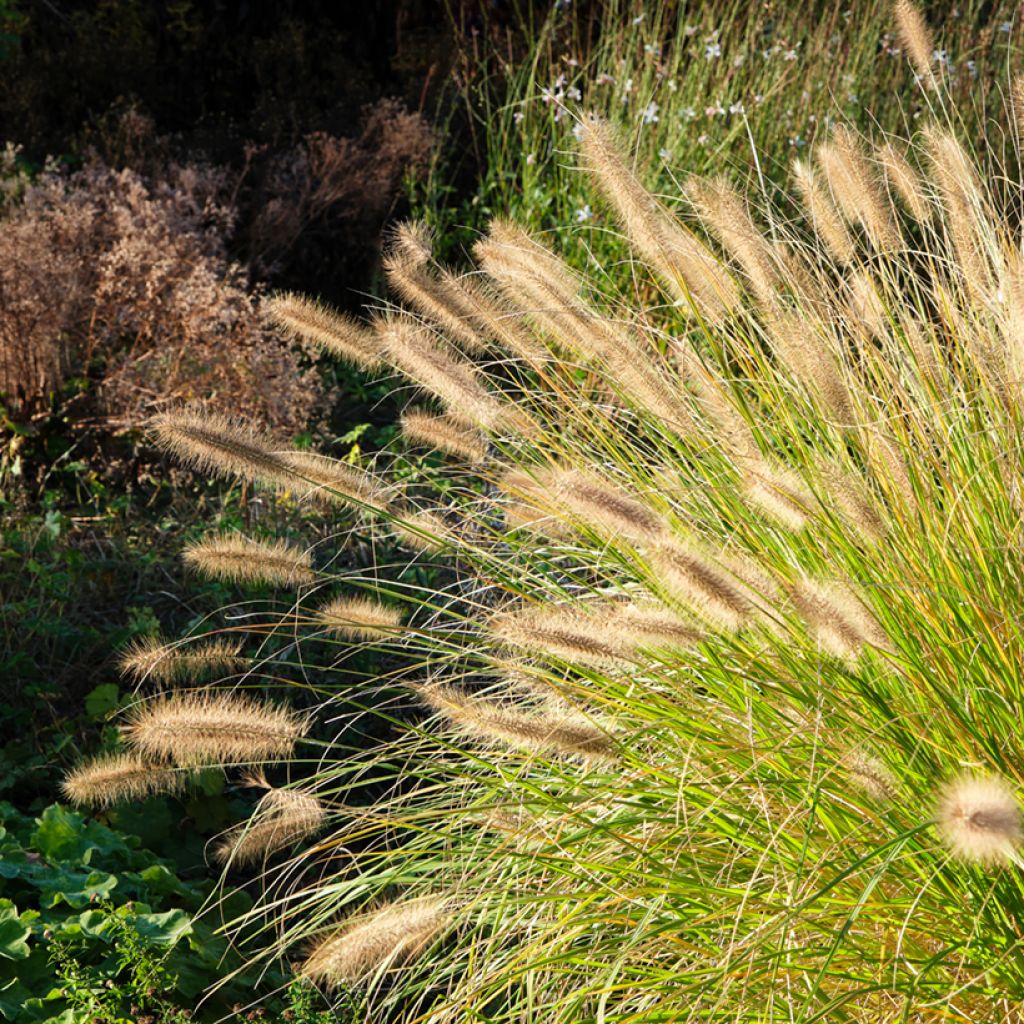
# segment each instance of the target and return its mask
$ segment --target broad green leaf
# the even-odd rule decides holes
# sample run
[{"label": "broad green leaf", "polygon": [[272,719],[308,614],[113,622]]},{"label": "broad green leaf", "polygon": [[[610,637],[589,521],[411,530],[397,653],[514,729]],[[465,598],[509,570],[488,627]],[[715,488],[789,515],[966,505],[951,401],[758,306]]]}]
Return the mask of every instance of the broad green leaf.
[{"label": "broad green leaf", "polygon": [[117,685],[113,683],[105,683],[97,686],[88,693],[85,698],[85,711],[91,718],[102,718],[117,708],[119,700],[119,690]]},{"label": "broad green leaf", "polygon": [[138,914],[132,920],[132,924],[136,931],[144,938],[155,944],[162,945],[173,945],[192,932],[192,921],[184,910],[176,909],[159,914]]},{"label": "broad green leaf", "polygon": [[31,928],[21,921],[17,909],[10,900],[0,900],[0,957],[13,960],[20,960],[28,957],[31,951],[27,941],[31,934]]}]

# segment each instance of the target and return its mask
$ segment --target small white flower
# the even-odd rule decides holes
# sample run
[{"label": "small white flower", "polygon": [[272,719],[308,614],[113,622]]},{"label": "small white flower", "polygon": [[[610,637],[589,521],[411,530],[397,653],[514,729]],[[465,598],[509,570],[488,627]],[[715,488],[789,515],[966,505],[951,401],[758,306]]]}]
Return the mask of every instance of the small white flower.
[{"label": "small white flower", "polygon": [[743,54],[740,54],[733,58],[733,66],[739,68],[744,62],[745,58]]},{"label": "small white flower", "polygon": [[652,43],[645,44],[644,52],[650,55],[654,54],[655,55],[660,53],[660,47]]},{"label": "small white flower", "polygon": [[589,203],[584,205],[584,206],[576,210],[575,214],[575,218],[577,222],[581,223],[591,219],[592,213]]},{"label": "small white flower", "polygon": [[754,95],[754,103],[760,104],[763,100],[763,94],[758,93]]},{"label": "small white flower", "polygon": [[573,127],[572,132],[574,138],[578,141],[582,139],[584,129],[582,123],[578,123]]},{"label": "small white flower", "polygon": [[645,124],[651,124],[659,121],[659,105],[655,102],[651,101],[645,109],[642,116]]},{"label": "small white flower", "polygon": [[623,83],[623,89],[625,93],[630,93],[633,88],[633,78],[627,78]]},{"label": "small white flower", "polygon": [[949,63],[948,52],[943,49],[935,49],[932,54],[932,60],[940,65],[947,66]]},{"label": "small white flower", "polygon": [[581,91],[576,86],[570,86],[565,93],[566,98],[572,101],[579,101],[582,97]]},{"label": "small white flower", "polygon": [[615,80],[614,76],[606,73],[600,73],[594,83],[600,86],[601,85],[607,85],[614,84]]},{"label": "small white flower", "polygon": [[681,119],[687,121],[692,120],[697,116],[694,108],[690,107],[684,107],[680,112]]},{"label": "small white flower", "polygon": [[659,157],[664,161],[669,161],[672,157],[672,152],[667,148],[661,148],[658,153]]},{"label": "small white flower", "polygon": [[745,108],[743,102],[737,102],[730,105],[729,110],[729,114],[741,114],[745,112]]},{"label": "small white flower", "polygon": [[688,38],[694,36],[698,30],[697,26],[688,25],[684,27],[683,32],[684,36]]},{"label": "small white flower", "polygon": [[705,45],[705,58],[708,60],[715,59],[721,56],[721,45],[717,42],[713,42]]},{"label": "small white flower", "polygon": [[641,23],[645,16],[645,13],[641,13],[632,19],[632,24],[637,25]]},{"label": "small white flower", "polygon": [[697,141],[699,145],[706,145],[709,140],[709,136],[705,133],[698,136]]},{"label": "small white flower", "polygon": [[516,124],[520,123],[524,120],[525,116],[524,112],[520,111],[516,111],[513,115],[513,119]]},{"label": "small white flower", "polygon": [[783,60],[790,62],[796,61],[798,58],[798,53],[796,49],[790,49],[783,52]]},{"label": "small white flower", "polygon": [[1000,23],[998,27],[1000,32],[1004,34],[1009,34],[1012,29],[1012,23],[1008,21]]},{"label": "small white flower", "polygon": [[673,79],[671,79],[666,82],[666,86],[670,93],[675,93],[678,89],[678,83]]},{"label": "small white flower", "polygon": [[532,166],[535,162],[535,153],[529,153],[526,157],[525,162],[527,166]]}]

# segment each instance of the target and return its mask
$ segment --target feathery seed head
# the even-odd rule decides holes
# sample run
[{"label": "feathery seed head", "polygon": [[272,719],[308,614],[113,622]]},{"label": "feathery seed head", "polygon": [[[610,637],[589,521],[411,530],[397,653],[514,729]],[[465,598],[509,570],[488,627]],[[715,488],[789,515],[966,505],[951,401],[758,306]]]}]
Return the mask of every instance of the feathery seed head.
[{"label": "feathery seed head", "polygon": [[388,240],[390,250],[403,258],[413,265],[425,264],[431,259],[434,241],[433,232],[425,222],[420,220],[407,220],[398,223],[393,229]]},{"label": "feathery seed head", "polygon": [[266,541],[235,534],[228,533],[193,543],[185,548],[183,555],[187,567],[207,577],[243,583],[267,584],[290,587],[312,582],[315,578],[310,553],[295,548],[283,541]]},{"label": "feathery seed head", "polygon": [[740,305],[740,296],[735,283],[726,270],[697,238],[684,228],[643,186],[624,158],[621,146],[612,127],[606,120],[587,116],[580,125],[581,148],[588,170],[605,197],[615,210],[630,242],[681,300],[693,303],[704,316],[713,322],[721,322],[728,313]]},{"label": "feathery seed head", "polygon": [[851,751],[843,760],[843,765],[854,785],[870,798],[878,803],[885,803],[895,799],[899,789],[895,776],[876,756],[858,751]]},{"label": "feathery seed head", "polygon": [[812,634],[822,649],[843,661],[856,662],[866,645],[887,651],[892,650],[889,640],[872,614],[850,587],[803,579],[793,588],[792,597],[797,611],[806,619]]},{"label": "feathery seed head", "polygon": [[662,523],[652,511],[614,485],[592,473],[576,469],[557,469],[543,475],[542,480],[551,489],[556,501],[566,508],[570,514],[600,532],[614,536],[618,535],[635,540],[649,540],[661,531]]},{"label": "feathery seed head", "polygon": [[141,703],[132,709],[122,731],[127,743],[143,755],[185,765],[220,763],[256,763],[289,756],[307,726],[304,720],[290,709],[259,701],[238,693],[218,691],[173,693]]},{"label": "feathery seed head", "polygon": [[797,533],[806,526],[814,501],[813,497],[804,485],[798,475],[781,466],[770,464],[762,458],[742,468],[743,494],[749,501],[783,526]]},{"label": "feathery seed head", "polygon": [[943,842],[953,855],[965,861],[993,866],[1016,861],[1016,852],[1024,836],[1020,807],[1012,787],[1006,780],[996,776],[966,775],[947,784],[939,794],[936,812],[936,823]]},{"label": "feathery seed head", "polygon": [[399,900],[382,906],[343,925],[340,930],[324,939],[316,945],[299,968],[300,974],[329,988],[359,983],[380,970],[408,964],[424,952],[453,922],[451,902],[438,896],[411,900]]},{"label": "feathery seed head", "polygon": [[389,286],[406,302],[427,319],[437,325],[445,335],[455,340],[464,350],[475,353],[483,352],[486,347],[483,339],[476,330],[474,310],[463,301],[462,291],[449,287],[450,278],[438,277],[424,265],[412,263],[403,253],[392,253],[384,260],[384,267]]},{"label": "feathery seed head", "polygon": [[738,261],[747,277],[751,288],[759,300],[769,306],[774,304],[781,281],[778,264],[771,247],[761,230],[757,227],[741,194],[723,178],[709,179],[692,178],[687,184],[685,191],[703,222],[717,237],[726,251]]},{"label": "feathery seed head", "polygon": [[393,635],[402,628],[402,617],[399,610],[367,597],[341,597],[333,600],[320,608],[315,616],[318,623],[339,636],[357,639],[376,639]]},{"label": "feathery seed head", "polygon": [[938,90],[938,83],[934,69],[934,57],[935,49],[931,33],[917,5],[910,0],[895,0],[894,11],[900,41],[907,52],[918,76],[927,89],[934,92]]},{"label": "feathery seed head", "polygon": [[384,482],[364,470],[319,453],[301,450],[289,450],[278,454],[282,464],[291,475],[290,488],[301,490],[305,485],[309,497],[323,504],[351,502],[380,511],[388,510],[388,499]]},{"label": "feathery seed head", "polygon": [[856,254],[855,243],[824,185],[810,162],[797,159],[793,165],[793,177],[802,198],[813,227],[821,239],[825,242],[835,259],[844,264],[852,262]]},{"label": "feathery seed head", "polygon": [[238,423],[224,416],[196,407],[187,407],[176,411],[158,415],[152,422],[158,445],[201,472],[221,476],[236,476],[277,486],[289,486],[291,478],[277,453],[273,439],[248,425]]},{"label": "feathery seed head", "polygon": [[120,656],[119,665],[122,675],[134,678],[138,683],[148,680],[163,683],[188,681],[239,670],[247,664],[247,659],[240,656],[242,644],[241,639],[217,638],[185,643],[168,644],[155,637],[146,637],[133,641]]},{"label": "feathery seed head", "polygon": [[312,793],[299,789],[269,788],[258,804],[251,818],[227,831],[214,846],[213,856],[220,863],[240,867],[264,861],[273,854],[321,830],[327,812],[322,802]]},{"label": "feathery seed head", "polygon": [[377,320],[376,326],[389,361],[400,371],[441,400],[453,415],[486,431],[498,429],[509,419],[504,408],[487,390],[474,366],[465,360],[443,349],[432,332],[408,316],[392,314]]},{"label": "feathery seed head", "polygon": [[925,190],[921,179],[907,159],[905,153],[890,140],[878,146],[875,152],[876,158],[891,189],[900,196],[909,211],[920,224],[927,224],[931,218],[933,209],[931,200]]},{"label": "feathery seed head", "polygon": [[66,798],[77,806],[103,807],[130,801],[139,801],[156,794],[176,794],[184,787],[185,773],[178,769],[153,763],[134,753],[118,753],[100,756],[72,770],[62,782],[62,790]]},{"label": "feathery seed head", "polygon": [[631,662],[631,648],[617,637],[608,633],[600,616],[589,616],[576,610],[542,606],[504,612],[492,618],[487,627],[498,641],[530,653],[588,667],[610,669]]},{"label": "feathery seed head", "polygon": [[357,320],[301,295],[290,293],[279,293],[265,300],[263,308],[268,317],[286,336],[298,341],[308,341],[328,353],[355,365],[372,370],[382,365],[382,354],[379,340],[371,330]]},{"label": "feathery seed head", "polygon": [[500,705],[490,700],[471,696],[456,688],[440,684],[425,684],[415,688],[422,701],[466,735],[485,743],[518,748],[549,756],[576,756],[590,759],[611,757],[614,745],[612,737],[581,716],[571,716],[565,713],[523,711],[512,706]]},{"label": "feathery seed head", "polygon": [[459,538],[451,523],[438,511],[427,509],[402,510],[400,517],[389,524],[391,530],[402,542],[406,546],[418,551],[437,552],[458,544]]},{"label": "feathery seed head", "polygon": [[522,312],[502,298],[479,273],[458,275],[443,269],[439,276],[445,287],[454,294],[458,295],[460,302],[469,313],[477,329],[483,336],[493,339],[513,354],[532,365],[542,365],[550,361],[551,352],[522,322]]},{"label": "feathery seed head", "polygon": [[704,638],[704,633],[697,623],[682,618],[660,605],[644,603],[613,605],[608,612],[604,625],[609,634],[614,636],[633,650],[689,651]]},{"label": "feathery seed head", "polygon": [[488,454],[488,446],[485,438],[467,427],[465,423],[448,415],[437,415],[421,410],[409,410],[402,415],[401,424],[404,435],[414,444],[419,444],[456,455],[474,463],[484,462]]},{"label": "feathery seed head", "polygon": [[847,218],[862,225],[868,238],[877,251],[886,252],[896,249],[901,245],[899,231],[874,169],[864,151],[861,142],[851,130],[841,125],[833,130],[831,138],[819,144],[816,151],[819,162],[827,178],[833,196]]},{"label": "feathery seed head", "polygon": [[660,544],[651,554],[651,568],[661,588],[672,598],[682,602],[714,628],[733,631],[747,624],[754,612],[752,597],[746,586],[725,568],[721,566],[698,544],[677,539]]}]

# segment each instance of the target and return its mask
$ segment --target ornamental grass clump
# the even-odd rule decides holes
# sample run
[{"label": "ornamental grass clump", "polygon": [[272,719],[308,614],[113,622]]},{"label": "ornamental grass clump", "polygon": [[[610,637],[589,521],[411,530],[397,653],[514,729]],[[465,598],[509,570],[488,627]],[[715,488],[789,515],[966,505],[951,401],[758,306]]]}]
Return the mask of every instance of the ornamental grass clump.
[{"label": "ornamental grass clump", "polygon": [[[608,124],[582,117],[579,143],[609,230],[624,229],[618,261],[633,257],[634,295],[620,293],[603,266],[573,267],[520,226],[498,219],[476,246],[484,295],[499,295],[503,332],[438,304],[444,274],[416,225],[397,233],[392,261],[431,289],[401,288],[409,309],[379,311],[371,330],[419,415],[444,416],[444,430],[413,425],[418,446],[437,438],[444,469],[417,478],[402,448],[367,472],[403,481],[386,504],[337,511],[356,551],[381,553],[372,567],[223,535],[190,550],[190,562],[228,579],[285,587],[263,617],[288,653],[277,675],[305,681],[314,644],[383,653],[379,677],[345,688],[311,684],[308,716],[228,691],[158,697],[132,710],[124,735],[134,751],[165,764],[270,762],[324,811],[310,830],[279,828],[292,852],[252,840],[266,895],[239,924],[255,957],[284,958],[329,993],[362,991],[369,1020],[449,1022],[944,1021],[1013,1022],[1024,1000],[1024,878],[1020,866],[1024,679],[1020,360],[1021,295],[1019,191],[1011,172],[937,120],[909,140],[868,140],[842,127],[800,160],[792,187],[774,199],[717,179],[687,182],[680,203],[642,193],[641,177]],[[209,468],[264,476],[263,456],[242,446]],[[374,714],[380,719],[370,748],[350,738]],[[474,445],[470,466],[458,441],[458,423]],[[920,32],[901,4],[904,32]]]}]

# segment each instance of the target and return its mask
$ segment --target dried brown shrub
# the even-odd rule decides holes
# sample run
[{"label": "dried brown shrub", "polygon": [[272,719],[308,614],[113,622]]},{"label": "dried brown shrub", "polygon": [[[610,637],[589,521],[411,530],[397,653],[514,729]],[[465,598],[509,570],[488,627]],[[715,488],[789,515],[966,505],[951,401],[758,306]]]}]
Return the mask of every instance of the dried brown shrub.
[{"label": "dried brown shrub", "polygon": [[95,161],[72,175],[51,168],[27,185],[0,212],[0,388],[12,410],[29,416],[72,374],[87,374],[96,380],[97,412],[111,427],[137,427],[158,407],[183,400],[201,401],[228,412],[244,406],[248,415],[289,434],[302,430],[324,397],[315,372],[302,367],[300,353],[277,337],[259,314],[259,296],[249,289],[243,269],[229,259],[225,244],[235,220],[234,206],[220,198],[226,193],[224,172],[204,165],[170,165],[157,181]]},{"label": "dried brown shrub", "polygon": [[292,249],[311,224],[327,219],[343,223],[351,238],[376,240],[406,177],[423,175],[436,147],[436,135],[427,120],[417,112],[410,112],[399,99],[384,98],[367,107],[359,135],[352,137],[337,137],[321,131],[308,134],[300,145],[271,159],[264,184],[265,198],[248,231],[252,264],[266,274]]}]

